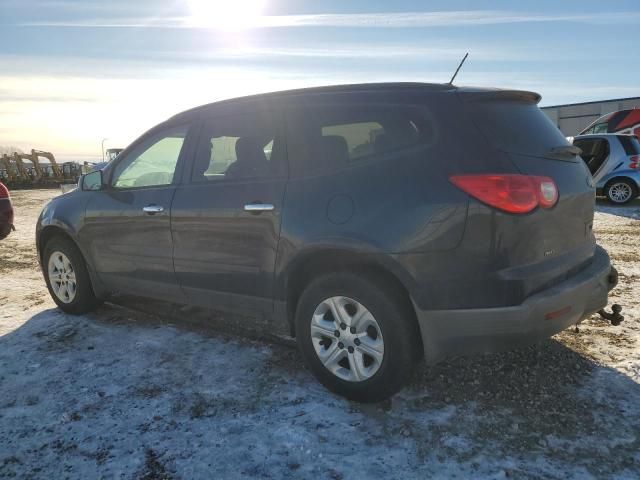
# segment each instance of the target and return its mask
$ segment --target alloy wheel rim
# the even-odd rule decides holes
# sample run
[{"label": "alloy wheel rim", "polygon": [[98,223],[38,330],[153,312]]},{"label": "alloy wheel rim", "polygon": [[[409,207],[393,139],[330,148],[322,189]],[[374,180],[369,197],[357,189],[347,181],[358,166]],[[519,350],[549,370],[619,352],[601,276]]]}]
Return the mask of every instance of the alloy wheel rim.
[{"label": "alloy wheel rim", "polygon": [[359,302],[348,297],[340,296],[334,296],[324,300],[316,307],[311,320],[311,339],[318,357],[324,366],[337,377],[350,382],[360,382],[369,379],[380,369],[384,356],[384,341],[379,324],[369,310]]},{"label": "alloy wheel rim", "polygon": [[609,190],[610,197],[614,202],[621,203],[627,201],[630,197],[632,193],[630,187],[625,183],[616,183],[611,186]]},{"label": "alloy wheel rim", "polygon": [[71,303],[75,299],[77,291],[77,285],[75,272],[69,258],[62,252],[56,251],[51,254],[48,263],[48,274],[51,287],[57,298],[64,303]]}]

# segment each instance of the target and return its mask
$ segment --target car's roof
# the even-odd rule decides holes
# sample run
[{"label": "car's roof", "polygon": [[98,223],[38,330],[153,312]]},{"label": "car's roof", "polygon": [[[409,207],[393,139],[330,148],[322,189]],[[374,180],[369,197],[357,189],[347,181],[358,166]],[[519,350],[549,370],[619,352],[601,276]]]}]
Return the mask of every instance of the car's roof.
[{"label": "car's roof", "polygon": [[466,86],[462,87],[447,83],[397,82],[386,82],[384,83],[370,83],[335,85],[295,89],[265,93],[227,99],[199,106],[179,113],[171,117],[168,121],[175,120],[205,112],[216,107],[254,101],[294,98],[328,94],[369,93],[402,92],[456,92],[467,94],[471,97],[486,98],[485,95],[508,98],[526,99],[538,103],[541,95],[529,91],[509,90],[494,88]]},{"label": "car's roof", "polygon": [[211,108],[231,103],[257,100],[276,99],[292,97],[307,96],[317,95],[331,93],[381,92],[386,91],[413,91],[417,90],[440,91],[452,91],[460,88],[450,84],[410,82],[389,82],[387,83],[373,83],[353,84],[335,85],[303,88],[257,94],[248,96],[231,98],[207,104],[190,109],[177,114],[173,117],[178,117],[187,114],[202,111]]}]

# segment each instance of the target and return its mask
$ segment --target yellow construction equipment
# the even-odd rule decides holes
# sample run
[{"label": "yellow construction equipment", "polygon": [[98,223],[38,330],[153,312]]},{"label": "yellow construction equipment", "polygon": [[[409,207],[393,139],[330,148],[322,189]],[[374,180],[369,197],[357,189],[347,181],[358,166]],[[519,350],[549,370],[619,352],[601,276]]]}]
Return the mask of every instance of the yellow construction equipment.
[{"label": "yellow construction equipment", "polygon": [[32,158],[37,160],[38,157],[43,157],[48,159],[50,163],[54,176],[57,177],[62,178],[63,174],[52,153],[33,149],[31,150]]},{"label": "yellow construction equipment", "polygon": [[[14,152],[13,155],[14,162],[15,162],[22,175],[26,179],[31,179],[35,182],[37,182],[43,177],[42,170],[38,162],[37,157],[33,159],[32,155],[22,153]],[[33,165],[30,167],[26,166],[24,163],[25,160],[31,163]]]},{"label": "yellow construction equipment", "polygon": [[10,181],[14,179],[16,175],[15,169],[13,167],[8,156],[5,153],[0,159],[0,163],[1,169],[0,167],[1,178],[6,181]]},{"label": "yellow construction equipment", "polygon": [[[54,155],[50,152],[32,149],[30,154],[27,153],[15,152],[9,155],[5,154],[0,158],[0,179],[9,185],[18,186],[43,186],[60,184],[66,182],[76,182],[80,174],[80,166],[72,162],[67,162],[61,166],[56,161]],[[40,162],[40,157],[45,158],[49,161],[49,166]],[[25,161],[30,163],[30,166],[25,164]]]}]

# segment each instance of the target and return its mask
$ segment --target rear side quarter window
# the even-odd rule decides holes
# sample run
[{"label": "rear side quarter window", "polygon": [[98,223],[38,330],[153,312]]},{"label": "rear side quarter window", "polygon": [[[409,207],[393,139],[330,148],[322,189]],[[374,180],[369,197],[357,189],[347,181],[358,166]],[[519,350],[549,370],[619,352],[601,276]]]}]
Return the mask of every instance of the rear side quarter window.
[{"label": "rear side quarter window", "polygon": [[291,166],[299,175],[321,171],[327,171],[363,162],[368,160],[373,161],[389,157],[408,149],[434,144],[437,136],[434,120],[426,107],[395,105],[335,105],[333,106],[314,106],[292,109],[288,116],[288,147]]},{"label": "rear side quarter window", "polygon": [[616,138],[618,138],[627,156],[631,156],[640,154],[640,143],[635,136],[620,135]]},{"label": "rear side quarter window", "polygon": [[338,136],[344,138],[347,146],[349,160],[353,160],[375,154],[376,146],[380,135],[385,135],[385,129],[381,124],[375,121],[364,121],[360,122],[323,126],[321,130],[322,137]]}]

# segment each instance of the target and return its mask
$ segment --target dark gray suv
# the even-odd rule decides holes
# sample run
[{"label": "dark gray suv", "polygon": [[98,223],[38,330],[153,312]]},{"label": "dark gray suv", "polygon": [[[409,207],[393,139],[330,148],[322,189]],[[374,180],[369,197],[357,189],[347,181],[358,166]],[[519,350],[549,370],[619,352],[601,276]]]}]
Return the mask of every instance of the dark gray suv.
[{"label": "dark gray suv", "polygon": [[37,225],[37,244],[45,279],[53,298],[63,311],[78,314],[89,311],[114,292],[249,314],[269,333],[295,335],[306,363],[324,385],[348,398],[373,402],[395,393],[408,379],[414,363],[422,356],[434,363],[445,356],[507,348],[548,337],[605,306],[614,277],[607,252],[596,245],[592,229],[595,189],[589,172],[573,147],[537,107],[540,97],[536,93],[422,84],[368,84],[308,89],[254,96],[211,104],[181,113],[145,133],[103,170],[84,175],[77,190],[54,199],[44,208]]}]

